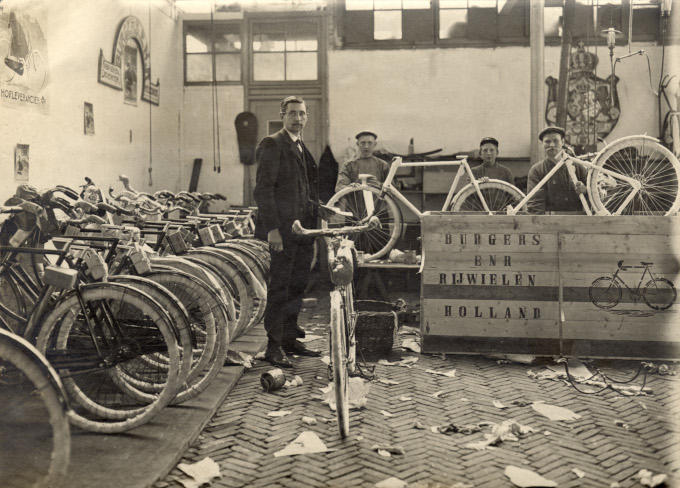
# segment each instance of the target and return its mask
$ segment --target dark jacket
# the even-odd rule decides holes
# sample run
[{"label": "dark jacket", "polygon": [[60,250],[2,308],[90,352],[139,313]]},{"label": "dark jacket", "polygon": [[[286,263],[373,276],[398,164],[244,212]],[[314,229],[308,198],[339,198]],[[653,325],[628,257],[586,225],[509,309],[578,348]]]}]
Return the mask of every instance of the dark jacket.
[{"label": "dark jacket", "polygon": [[302,156],[287,132],[283,129],[273,135],[264,138],[257,147],[255,157],[258,166],[254,194],[258,209],[255,233],[255,237],[266,241],[268,232],[274,229],[280,230],[285,246],[291,235],[291,226],[294,220],[301,220],[305,227],[315,226],[318,210],[311,202],[317,202],[319,197],[318,186],[318,169],[313,157],[304,145]]},{"label": "dark jacket", "polygon": [[[572,183],[566,166],[562,166],[541,189],[532,198],[527,205],[529,213],[541,214],[551,211],[582,211],[583,207],[578,195]],[[527,193],[531,191],[547,174],[556,164],[545,159],[531,167],[528,174]],[[579,164],[574,164],[575,172],[578,180],[585,184],[587,180],[587,170]]]}]

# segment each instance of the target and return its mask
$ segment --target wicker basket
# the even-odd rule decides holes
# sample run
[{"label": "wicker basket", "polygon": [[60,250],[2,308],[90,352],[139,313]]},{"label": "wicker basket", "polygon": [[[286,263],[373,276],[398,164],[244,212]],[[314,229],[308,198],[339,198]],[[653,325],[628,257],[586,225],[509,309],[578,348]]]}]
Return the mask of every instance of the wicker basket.
[{"label": "wicker basket", "polygon": [[356,300],[357,318],[355,333],[357,344],[357,354],[361,354],[367,357],[384,357],[390,354],[397,337],[398,323],[398,318],[392,303],[372,300]]}]

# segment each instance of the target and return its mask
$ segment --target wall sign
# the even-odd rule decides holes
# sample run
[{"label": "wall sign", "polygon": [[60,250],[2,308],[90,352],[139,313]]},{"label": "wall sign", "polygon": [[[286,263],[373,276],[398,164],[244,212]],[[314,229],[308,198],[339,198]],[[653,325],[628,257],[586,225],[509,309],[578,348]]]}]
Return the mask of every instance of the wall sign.
[{"label": "wall sign", "polygon": [[49,104],[48,88],[49,80],[48,73],[49,69],[47,43],[45,32],[47,21],[45,9],[27,2],[20,7],[0,11],[0,104],[22,109],[36,110],[44,113],[48,112]]},{"label": "wall sign", "polygon": [[14,177],[15,181],[28,181],[29,177],[29,145],[25,144],[18,144],[15,146],[14,161]]},{"label": "wall sign", "polygon": [[[158,79],[155,84],[151,82],[151,72],[149,48],[144,29],[139,19],[133,16],[129,16],[124,18],[118,28],[114,43],[111,63],[104,58],[103,50],[100,49],[98,73],[98,82],[124,92],[126,103],[130,103],[127,90],[130,86],[131,79],[127,80],[128,74],[125,64],[130,52],[128,48],[133,47],[132,40],[136,45],[141,55],[142,67],[142,83],[143,87],[141,99],[155,105],[159,105],[160,93],[160,83]],[[137,78],[135,62],[134,84],[136,89]]]}]

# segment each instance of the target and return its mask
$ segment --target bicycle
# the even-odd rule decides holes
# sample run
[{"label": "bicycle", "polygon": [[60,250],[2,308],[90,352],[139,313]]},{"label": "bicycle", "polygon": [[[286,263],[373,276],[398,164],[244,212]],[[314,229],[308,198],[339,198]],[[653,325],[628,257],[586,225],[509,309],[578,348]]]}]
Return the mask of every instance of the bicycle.
[{"label": "bicycle", "polygon": [[[640,298],[651,308],[655,310],[665,310],[671,307],[677,298],[677,292],[672,282],[665,278],[659,278],[654,276],[650,269],[652,262],[641,262],[639,266],[624,266],[621,259],[617,264],[617,269],[612,276],[599,277],[593,281],[589,289],[589,297],[593,304],[602,309],[608,310],[614,308],[622,298],[622,284],[627,289],[635,301]],[[643,269],[638,285],[632,290],[618,273],[629,269]],[[643,280],[648,273],[650,280],[642,287]]]},{"label": "bicycle", "polygon": [[[442,207],[442,211],[461,209],[458,203],[461,194],[466,194],[467,205],[471,205],[474,196],[478,205],[474,206],[490,214],[504,210],[512,203],[521,201],[525,194],[513,185],[501,180],[491,179],[484,183],[474,178],[466,157],[448,161],[402,162],[402,157],[395,157],[392,161],[388,174],[381,186],[368,181],[368,175],[360,175],[361,182],[350,185],[342,189],[331,197],[326,205],[350,212],[353,216],[349,218],[350,224],[363,224],[372,216],[377,216],[382,226],[355,237],[355,248],[365,253],[365,260],[378,259],[388,253],[402,234],[404,227],[398,201],[420,219],[428,212],[420,212],[392,183],[399,168],[459,166]],[[335,222],[323,221],[321,226],[328,227],[336,224],[345,225],[346,221],[341,219]],[[459,184],[465,176],[470,181],[456,193]]]},{"label": "bicycle", "polygon": [[[329,229],[304,229],[297,219],[292,225],[293,232],[298,235],[313,237],[324,236],[327,246],[330,277],[334,287],[330,294],[330,324],[329,341],[330,357],[336,404],[336,413],[340,435],[345,439],[349,434],[349,418],[348,377],[357,373],[355,328],[357,317],[354,306],[353,282],[355,254],[354,243],[344,236],[350,234],[364,232],[375,228],[380,225],[378,218],[374,216],[365,224]],[[337,215],[343,213],[330,210]]]},{"label": "bicycle", "polygon": [[0,397],[2,401],[2,409],[0,413],[0,429],[7,437],[3,439],[0,454],[0,477],[5,487],[57,487],[63,484],[70,460],[71,437],[68,416],[69,407],[65,391],[58,375],[39,351],[23,338],[0,328]]},{"label": "bicycle", "polygon": [[[508,207],[506,214],[514,215],[523,210],[534,195],[544,187],[556,171],[566,165],[573,186],[578,182],[574,167],[574,163],[588,168],[588,173],[586,187],[588,198],[580,193],[579,197],[586,215],[675,215],[680,208],[680,161],[654,138],[642,135],[623,137],[609,144],[599,152],[576,156],[563,150],[556,164],[536,186],[516,205]],[[468,209],[467,196],[462,191],[458,194],[454,210]],[[480,188],[484,188],[485,184],[480,182]]]}]

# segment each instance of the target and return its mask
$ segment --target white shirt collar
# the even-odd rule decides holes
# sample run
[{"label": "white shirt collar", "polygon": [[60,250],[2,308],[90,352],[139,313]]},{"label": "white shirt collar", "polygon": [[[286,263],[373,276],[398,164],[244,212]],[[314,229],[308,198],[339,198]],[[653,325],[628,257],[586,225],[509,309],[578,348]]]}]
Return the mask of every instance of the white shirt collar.
[{"label": "white shirt collar", "polygon": [[294,143],[298,143],[296,142],[301,139],[300,138],[298,135],[295,135],[286,129],[284,127],[284,129],[288,134],[290,138],[291,138]]}]

